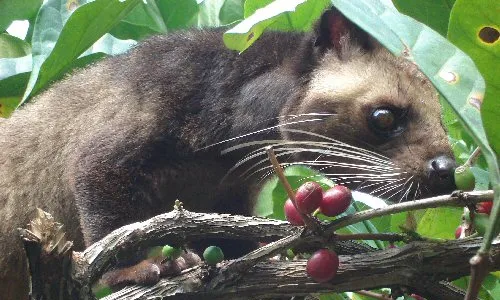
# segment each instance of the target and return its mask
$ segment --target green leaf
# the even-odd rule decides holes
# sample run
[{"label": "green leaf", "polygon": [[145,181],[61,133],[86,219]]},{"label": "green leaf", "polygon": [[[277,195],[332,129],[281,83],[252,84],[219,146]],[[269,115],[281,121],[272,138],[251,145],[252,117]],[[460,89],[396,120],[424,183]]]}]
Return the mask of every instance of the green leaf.
[{"label": "green leaf", "polygon": [[10,25],[12,21],[17,20],[26,20],[30,19],[35,16],[38,10],[42,3],[42,0],[2,0],[0,3],[0,32],[3,32]]},{"label": "green leaf", "polygon": [[[267,29],[287,31],[307,31],[311,30],[312,26],[317,20],[317,19],[330,3],[330,0],[317,0],[315,1],[307,1],[303,4],[297,7],[297,9],[292,13],[285,12],[276,17],[272,24],[271,23]],[[245,3],[245,16],[248,17],[253,14],[259,9],[273,2],[273,0],[247,0]]]},{"label": "green leaf", "polygon": [[173,30],[190,27],[196,25],[195,19],[199,10],[198,3],[194,0],[185,0],[181,1],[175,0],[159,0],[158,3],[158,7],[164,21],[168,29],[169,30]]},{"label": "green leaf", "polygon": [[[199,12],[197,16],[197,25],[199,28],[208,27],[217,27],[231,23],[239,19],[243,14],[243,8],[242,4],[240,0],[205,0],[199,4]],[[233,19],[235,13],[238,19]],[[229,15],[228,12],[234,15],[233,16]]]},{"label": "green leaf", "polygon": [[[500,295],[500,284],[499,279],[494,276],[490,274],[484,279],[480,289],[479,295],[479,299],[484,300],[498,300],[498,295]],[[469,283],[470,277],[463,277],[454,281],[453,280],[453,284],[462,289],[466,289]]]},{"label": "green leaf", "polygon": [[126,39],[141,40],[153,34],[163,33],[167,31],[167,29],[160,11],[155,1],[151,0],[146,3],[142,2],[138,5],[123,19],[109,32],[114,36],[120,39]]},{"label": "green leaf", "polygon": [[485,78],[487,87],[483,103],[481,104],[481,97],[471,99],[476,106],[481,106],[481,112],[485,128],[488,134],[488,139],[491,143],[493,150],[481,139],[479,144],[487,161],[490,174],[490,180],[495,193],[494,206],[491,213],[491,223],[486,232],[484,241],[480,251],[484,252],[488,250],[493,239],[498,233],[500,226],[500,170],[496,159],[500,153],[500,126],[497,119],[500,106],[498,99],[500,95],[500,84],[498,80],[500,73],[499,69],[491,66],[498,66],[500,62],[500,52],[499,31],[500,17],[497,12],[498,4],[495,0],[481,0],[475,1],[472,7],[468,1],[457,0],[451,14],[448,37],[452,41],[471,56]]},{"label": "green leaf", "polygon": [[69,69],[72,61],[79,57],[89,47],[116,24],[142,0],[127,0],[123,1],[95,0],[79,7],[71,14],[61,0],[48,0],[42,7],[37,18],[33,38],[33,69],[28,86],[23,98],[25,100],[47,86],[53,80]]},{"label": "green leaf", "polygon": [[[32,62],[31,55],[15,59],[0,59],[0,117],[8,117],[13,110],[21,103],[22,97],[30,76]],[[122,53],[135,44],[135,41],[128,40],[126,41],[119,40],[108,34],[106,34],[90,48],[82,54],[82,56],[76,60],[72,61],[67,70],[70,71],[77,68],[81,68],[101,59],[107,55],[114,55]],[[53,80],[58,80],[62,78],[64,74],[60,73],[59,75],[54,77]]]},{"label": "green leaf", "polygon": [[425,214],[426,210],[415,210],[417,211],[407,212],[403,212],[391,215],[390,224],[390,231],[393,232],[402,232],[401,227],[402,226],[406,223],[406,221],[408,214],[413,214],[413,216],[418,224]]},{"label": "green leaf", "polygon": [[425,24],[435,30],[442,35],[446,37],[448,28],[448,22],[451,10],[455,1],[456,0],[393,0],[394,4],[400,12],[405,14]]},{"label": "green leaf", "polygon": [[427,209],[418,224],[417,231],[420,235],[427,237],[439,238],[446,239],[454,239],[455,230],[460,224],[461,216],[463,213],[463,209],[457,208],[447,208],[437,208]]},{"label": "green leaf", "polygon": [[[275,22],[285,13],[297,10],[298,14],[300,8],[306,4],[306,0],[277,0],[260,9],[253,14],[225,33],[223,39],[227,47],[234,50],[243,51],[249,47],[260,36],[264,30]],[[310,14],[306,16],[311,20],[314,20],[318,18],[324,7],[321,9],[312,10],[316,14]],[[312,13],[309,9],[309,4],[304,7],[307,12]],[[312,3],[317,1],[309,1]],[[305,25],[308,22],[304,21]],[[302,14],[306,14],[303,11]]]},{"label": "green leaf", "polygon": [[30,54],[31,50],[29,44],[22,40],[9,34],[3,33],[0,36],[0,58],[15,58],[25,56]]},{"label": "green leaf", "polygon": [[6,118],[16,109],[22,98],[23,92],[27,84],[31,70],[32,62],[31,55],[18,58],[0,58],[0,117]]},{"label": "green leaf", "polygon": [[219,18],[222,24],[230,24],[237,21],[242,20],[244,17],[244,3],[249,1],[241,0],[226,0],[222,6],[219,13]]},{"label": "green leaf", "polygon": [[[500,15],[498,12],[498,1],[494,0],[478,0],[473,2],[460,0],[457,0],[451,15],[448,38],[462,50],[471,56],[486,81],[487,88],[481,110],[484,125],[491,145],[498,155],[500,152],[500,122],[498,122],[498,111],[500,111],[500,103],[498,99],[500,96],[500,68],[491,66],[500,66],[500,43],[498,35],[499,33]],[[487,29],[484,28],[489,28],[497,34],[495,42],[486,41],[481,38],[480,33]]]}]

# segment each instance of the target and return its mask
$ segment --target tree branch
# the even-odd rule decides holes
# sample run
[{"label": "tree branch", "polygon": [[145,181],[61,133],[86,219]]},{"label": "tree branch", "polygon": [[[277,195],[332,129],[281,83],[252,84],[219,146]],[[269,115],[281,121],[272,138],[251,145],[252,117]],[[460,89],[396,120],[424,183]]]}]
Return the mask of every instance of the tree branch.
[{"label": "tree branch", "polygon": [[[104,299],[135,299],[151,297],[171,297],[171,299],[232,299],[267,298],[289,296],[304,296],[312,293],[331,292],[339,292],[372,289],[383,287],[401,285],[425,297],[437,298],[426,290],[426,280],[432,279],[433,284],[441,280],[452,280],[467,275],[469,271],[468,258],[473,255],[480,245],[481,239],[477,239],[451,241],[442,243],[420,242],[414,242],[404,247],[350,256],[340,256],[340,266],[337,275],[331,282],[320,284],[307,277],[305,269],[306,260],[288,261],[268,261],[256,264],[243,274],[238,282],[210,290],[204,288],[210,281],[206,282],[202,279],[211,277],[206,275],[207,269],[202,266],[195,267],[186,271],[180,276],[170,279],[164,279],[152,287],[145,287],[133,286],[125,288]],[[492,252],[493,264],[496,270],[500,268],[500,240],[494,243]],[[440,300],[454,300],[463,299],[463,294],[459,292],[442,294]]]},{"label": "tree branch", "polygon": [[463,207],[473,205],[480,202],[487,201],[491,201],[493,198],[493,191],[489,190],[488,191],[458,192],[448,195],[438,196],[430,198],[394,204],[383,208],[371,209],[342,217],[331,222],[326,226],[328,232],[332,232],[343,227],[363,221],[378,217],[402,212],[407,211],[411,211],[421,209],[443,207]]},{"label": "tree branch", "polygon": [[[415,241],[401,248],[376,251],[368,246],[350,241],[338,241],[333,229],[374,217],[409,210],[441,206],[461,206],[483,201],[492,196],[492,191],[455,194],[412,202],[393,205],[388,208],[369,210],[338,219],[324,226],[330,231],[320,236],[304,227],[291,226],[288,222],[255,217],[248,217],[220,214],[195,213],[179,208],[167,213],[117,229],[101,240],[82,252],[72,252],[71,275],[65,287],[73,299],[94,299],[90,286],[120,258],[132,255],[143,249],[167,243],[184,244],[191,240],[211,237],[272,242],[240,258],[223,264],[219,269],[202,265],[183,272],[180,276],[162,281],[153,287],[129,287],[119,292],[118,295],[142,295],[173,296],[180,299],[192,297],[194,292],[197,298],[238,298],[235,292],[262,297],[297,295],[327,291],[333,292],[363,290],[387,286],[407,286],[421,295],[444,295],[438,299],[458,299],[461,294],[443,284],[435,284],[441,280],[447,280],[467,275],[469,270],[467,261],[478,248],[481,240],[473,239],[437,243]],[[314,249],[332,244],[338,252],[352,255],[341,255],[342,266],[336,278],[329,284],[317,284],[308,279],[305,272],[305,261],[270,261],[266,259],[291,247]],[[31,233],[24,231],[31,271],[36,269],[36,264],[44,265],[44,252],[38,255],[32,243],[41,243],[43,251],[54,253],[54,247],[43,246],[44,240],[30,239]],[[493,248],[491,259],[495,270],[500,269],[498,241]],[[56,224],[54,239],[61,245],[68,245],[61,237],[60,226]],[[402,237],[383,234],[381,238],[398,239]],[[61,253],[66,254],[68,249],[63,247]],[[45,241],[47,245],[54,245],[53,241]],[[32,258],[39,255],[42,261]],[[44,281],[56,280],[44,277]]]}]

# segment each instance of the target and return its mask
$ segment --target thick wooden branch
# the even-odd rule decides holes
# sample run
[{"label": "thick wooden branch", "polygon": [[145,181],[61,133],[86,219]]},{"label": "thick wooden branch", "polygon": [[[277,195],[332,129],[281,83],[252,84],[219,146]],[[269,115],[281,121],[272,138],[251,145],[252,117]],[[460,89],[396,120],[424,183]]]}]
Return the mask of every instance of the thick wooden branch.
[{"label": "thick wooden branch", "polygon": [[[212,277],[206,274],[210,271],[201,266],[188,270],[176,278],[162,280],[153,287],[141,287],[135,286],[127,287],[105,299],[141,299],[149,297],[171,297],[171,299],[230,299],[266,298],[303,295],[322,292],[340,292],[401,285],[421,295],[436,299],[436,295],[431,293],[426,288],[426,280],[432,279],[435,285],[442,280],[451,280],[467,275],[469,271],[468,260],[476,252],[480,245],[481,238],[453,241],[441,243],[421,242],[414,242],[404,247],[350,256],[340,256],[341,264],[337,275],[331,282],[324,284],[317,284],[305,275],[306,260],[290,261],[267,261],[253,266],[244,274],[238,282],[212,290],[203,289],[211,282],[202,279]],[[493,245],[492,258],[495,269],[500,269],[500,240]],[[450,294],[441,295],[440,299],[463,299],[462,293]]]},{"label": "thick wooden branch", "polygon": [[[413,242],[403,248],[377,251],[363,244],[337,240],[331,228],[357,221],[398,211],[437,206],[433,201],[421,203],[397,204],[383,209],[369,210],[339,219],[334,224],[326,225],[330,230],[320,237],[306,228],[292,226],[287,222],[262,218],[217,214],[195,213],[179,208],[145,221],[132,224],[119,228],[83,252],[72,252],[71,275],[66,286],[66,292],[73,299],[94,299],[90,287],[100,276],[116,263],[117,258],[127,257],[149,247],[165,244],[183,244],[192,240],[210,237],[259,241],[275,241],[239,259],[227,262],[219,269],[199,266],[186,271],[180,276],[162,281],[153,287],[128,287],[110,298],[138,295],[172,296],[176,298],[192,298],[195,293],[197,298],[238,298],[257,295],[261,298],[292,295],[303,295],[314,292],[331,291],[350,291],[388,286],[406,286],[422,295],[440,295],[440,299],[459,299],[462,294],[448,287],[444,281],[469,274],[468,260],[479,247],[479,240],[462,240],[443,243]],[[315,284],[305,274],[305,261],[268,261],[269,257],[289,247],[315,248],[332,243],[341,253],[354,254],[341,256],[342,266],[336,279],[330,284]],[[465,194],[446,196],[433,200],[438,201],[440,206],[470,205],[488,198],[491,192],[475,192]],[[493,246],[492,256],[495,270],[499,269],[499,243]],[[36,257],[36,251],[28,250],[28,257]],[[32,241],[27,238],[24,243],[39,243],[36,239]],[[41,264],[38,260],[30,258],[30,263]],[[24,232],[29,237],[30,233]]]},{"label": "thick wooden branch", "polygon": [[288,222],[255,217],[247,217],[223,214],[194,213],[183,209],[175,209],[168,213],[156,216],[146,221],[135,223],[119,228],[98,242],[88,248],[83,252],[73,252],[74,269],[74,278],[84,286],[89,285],[94,282],[110,267],[116,263],[115,258],[153,246],[165,244],[167,240],[170,244],[184,244],[188,241],[204,238],[217,238],[240,239],[259,241],[269,241],[276,240],[285,236],[296,235],[303,231],[303,227],[292,227]]}]

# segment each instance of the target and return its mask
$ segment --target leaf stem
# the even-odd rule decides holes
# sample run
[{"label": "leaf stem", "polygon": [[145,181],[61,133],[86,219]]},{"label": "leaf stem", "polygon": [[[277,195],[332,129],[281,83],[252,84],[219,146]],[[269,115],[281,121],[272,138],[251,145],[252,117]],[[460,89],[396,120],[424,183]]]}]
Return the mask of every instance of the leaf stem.
[{"label": "leaf stem", "polygon": [[[372,234],[378,233],[378,232],[374,225],[368,220],[361,221],[369,233]],[[377,248],[381,249],[381,250],[385,248],[383,244],[377,239],[374,240],[374,241],[377,247]],[[362,211],[361,210],[355,201],[353,201],[352,204],[356,211],[358,212]]]}]

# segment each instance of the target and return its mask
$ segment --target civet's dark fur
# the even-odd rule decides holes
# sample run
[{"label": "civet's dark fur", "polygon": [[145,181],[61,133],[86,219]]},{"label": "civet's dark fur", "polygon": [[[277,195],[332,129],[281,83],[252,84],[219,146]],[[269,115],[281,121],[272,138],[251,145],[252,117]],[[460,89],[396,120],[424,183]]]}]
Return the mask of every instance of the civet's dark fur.
[{"label": "civet's dark fur", "polygon": [[[429,163],[440,154],[451,155],[445,134],[440,125],[439,106],[435,91],[412,65],[394,57],[337,13],[323,15],[323,21],[315,33],[266,33],[251,47],[241,55],[224,47],[220,30],[188,31],[154,37],[142,43],[127,54],[101,61],[58,82],[8,119],[0,121],[0,294],[3,299],[20,299],[27,288],[24,254],[15,228],[26,226],[37,206],[51,213],[66,226],[70,239],[76,241],[76,250],[93,243],[117,227],[170,210],[175,199],[181,199],[189,210],[247,214],[251,212],[254,187],[251,181],[241,181],[234,176],[220,184],[223,177],[242,155],[239,151],[221,157],[220,151],[228,146],[253,139],[290,139],[290,135],[279,130],[206,148],[221,141],[278,124],[279,116],[315,112],[334,113],[323,121],[293,127],[332,137],[363,147],[367,145],[390,158],[423,186],[429,186]],[[408,110],[406,131],[392,138],[383,138],[373,133],[366,120],[370,110],[381,105]],[[325,94],[330,84],[345,82],[346,87],[366,75],[365,79],[342,94]],[[334,17],[341,22],[328,23]]]}]

